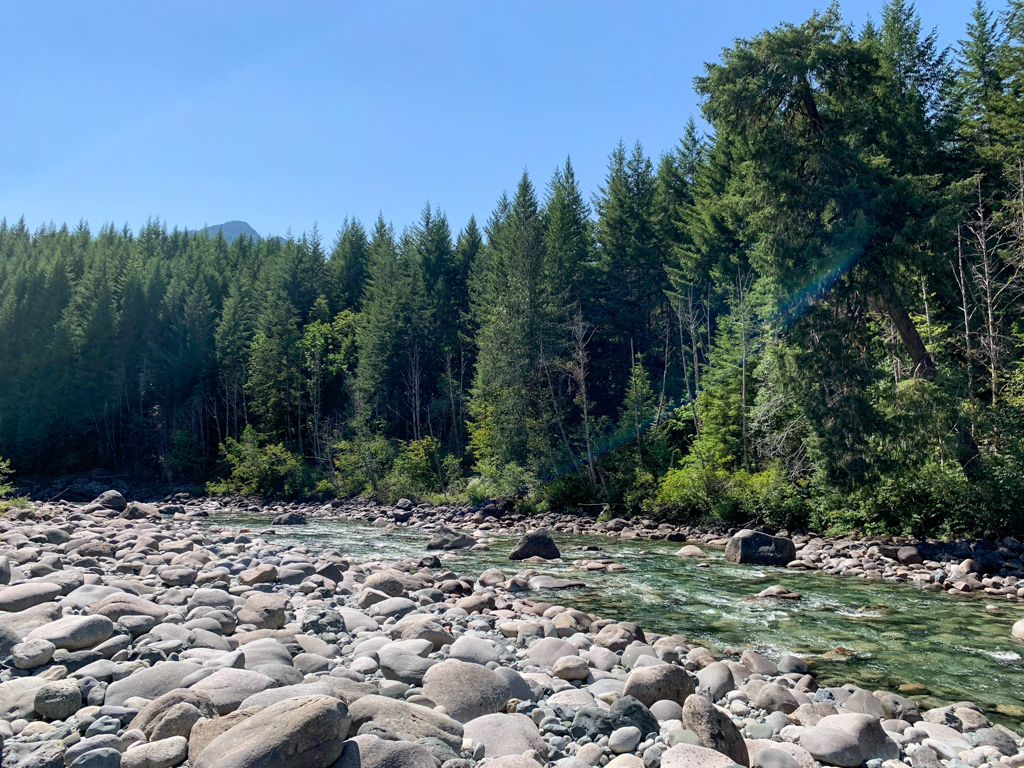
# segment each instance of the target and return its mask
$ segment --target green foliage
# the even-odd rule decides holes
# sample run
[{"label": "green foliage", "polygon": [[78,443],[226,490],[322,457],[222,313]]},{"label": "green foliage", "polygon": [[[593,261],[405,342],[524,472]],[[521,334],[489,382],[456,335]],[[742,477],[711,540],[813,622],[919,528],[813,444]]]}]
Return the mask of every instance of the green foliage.
[{"label": "green foliage", "polygon": [[653,473],[641,467],[637,467],[633,478],[623,496],[623,501],[626,512],[632,516],[638,516],[648,514],[654,510],[653,501],[657,494],[659,484]]},{"label": "green foliage", "polygon": [[10,466],[10,462],[2,457],[0,457],[0,500],[8,497],[14,490],[14,485],[8,482],[13,473]]},{"label": "green foliage", "polygon": [[388,492],[393,498],[407,497],[413,499],[422,498],[429,494],[436,494],[444,492],[453,480],[457,482],[457,475],[453,477],[455,473],[461,474],[461,469],[443,454],[442,447],[437,438],[427,437],[420,440],[403,444],[400,448],[387,478]]},{"label": "green foliage", "polygon": [[250,425],[244,431],[240,440],[228,439],[222,449],[224,458],[230,468],[230,475],[224,480],[211,484],[210,491],[216,493],[238,493],[265,496],[293,496],[303,491],[308,486],[301,460],[279,443],[269,443]]},{"label": "green foliage", "polygon": [[499,499],[521,494],[536,483],[535,478],[529,470],[514,464],[497,465],[487,460],[477,462],[476,469],[479,474],[469,479],[466,486],[466,494],[471,504],[477,505],[491,499]]},{"label": "green foliage", "polygon": [[731,473],[725,466],[728,462],[700,456],[691,453],[679,468],[670,470],[664,478],[657,496],[657,503],[662,510],[679,516],[734,524],[755,521],[781,526],[807,524],[809,510],[804,489],[799,485],[792,484],[779,464],[775,464],[762,471],[752,473],[742,469]]},{"label": "green foliage", "polygon": [[335,446],[335,464],[340,491],[344,495],[354,495],[365,493],[380,498],[385,498],[385,479],[395,460],[395,448],[385,437],[361,429],[352,439],[339,441]]}]

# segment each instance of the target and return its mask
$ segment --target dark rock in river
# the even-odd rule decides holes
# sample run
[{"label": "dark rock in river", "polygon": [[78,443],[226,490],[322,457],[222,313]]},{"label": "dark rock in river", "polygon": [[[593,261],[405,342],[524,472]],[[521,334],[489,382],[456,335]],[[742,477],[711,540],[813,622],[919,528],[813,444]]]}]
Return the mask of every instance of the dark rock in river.
[{"label": "dark rock in river", "polygon": [[771,536],[748,529],[744,529],[731,538],[726,547],[725,558],[729,561],[735,563],[747,563],[751,564],[784,566],[795,559],[796,549],[791,539]]},{"label": "dark rock in river", "polygon": [[292,511],[280,515],[274,518],[271,525],[303,525],[307,523],[307,518],[301,513]]},{"label": "dark rock in river", "polygon": [[533,557],[538,557],[548,560],[560,558],[560,553],[548,530],[543,528],[524,535],[514,547],[509,556],[509,560],[523,560]]},{"label": "dark rock in river", "polygon": [[466,534],[457,532],[446,526],[441,526],[427,544],[427,550],[448,550],[463,549],[471,547],[477,543],[473,537]]}]

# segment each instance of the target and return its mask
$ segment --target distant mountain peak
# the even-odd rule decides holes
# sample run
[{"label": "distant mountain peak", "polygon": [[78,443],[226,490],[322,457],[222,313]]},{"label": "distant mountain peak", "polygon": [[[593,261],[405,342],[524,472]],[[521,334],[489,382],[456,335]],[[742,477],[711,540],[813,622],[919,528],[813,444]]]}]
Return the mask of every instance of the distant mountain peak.
[{"label": "distant mountain peak", "polygon": [[216,237],[217,233],[222,231],[225,238],[229,243],[241,235],[246,235],[251,237],[256,240],[262,239],[260,234],[252,227],[247,222],[239,220],[233,220],[220,224],[206,227],[202,231],[211,237]]}]

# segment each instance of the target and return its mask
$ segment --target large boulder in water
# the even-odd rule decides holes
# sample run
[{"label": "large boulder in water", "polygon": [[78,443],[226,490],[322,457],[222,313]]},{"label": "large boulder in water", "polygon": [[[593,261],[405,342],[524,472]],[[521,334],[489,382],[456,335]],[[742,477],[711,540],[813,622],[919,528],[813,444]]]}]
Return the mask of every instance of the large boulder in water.
[{"label": "large boulder in water", "polygon": [[441,526],[427,544],[427,550],[446,550],[465,549],[474,546],[477,542],[473,537],[466,534],[457,532],[446,526]]},{"label": "large boulder in water", "polygon": [[1013,626],[1011,632],[1013,638],[1019,641],[1024,641],[1024,618],[1016,622]]},{"label": "large boulder in water", "polygon": [[771,536],[748,529],[743,529],[731,538],[726,547],[725,558],[729,561],[735,563],[747,563],[751,564],[784,566],[795,559],[795,546],[791,539]]},{"label": "large boulder in water", "polygon": [[547,528],[543,528],[525,534],[517,543],[509,555],[509,560],[523,560],[533,557],[538,557],[548,560],[560,558],[560,553]]},{"label": "large boulder in water", "polygon": [[299,512],[291,511],[277,516],[272,520],[272,525],[303,525],[307,524],[307,519],[305,515]]}]

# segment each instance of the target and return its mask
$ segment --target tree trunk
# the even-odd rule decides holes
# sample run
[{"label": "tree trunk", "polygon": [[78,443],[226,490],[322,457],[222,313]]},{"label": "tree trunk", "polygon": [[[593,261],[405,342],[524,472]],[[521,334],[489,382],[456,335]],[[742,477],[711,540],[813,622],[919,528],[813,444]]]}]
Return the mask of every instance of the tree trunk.
[{"label": "tree trunk", "polygon": [[906,308],[893,289],[886,284],[868,298],[872,309],[888,317],[895,327],[903,345],[913,362],[913,375],[919,375],[930,381],[934,381],[936,374],[936,366]]},{"label": "tree trunk", "polygon": [[[924,344],[905,307],[890,285],[885,284],[868,299],[873,310],[884,314],[890,319],[900,336],[902,342],[914,365],[913,375],[919,375],[930,381],[934,381],[937,373],[934,361]],[[957,435],[962,447],[959,458],[960,463],[969,477],[980,467],[980,449],[970,429],[957,422],[953,428]]]}]

